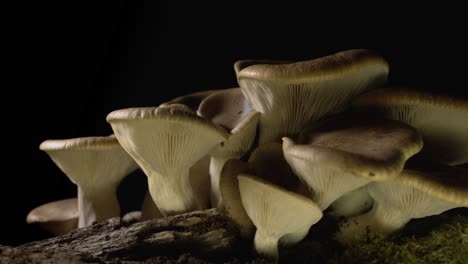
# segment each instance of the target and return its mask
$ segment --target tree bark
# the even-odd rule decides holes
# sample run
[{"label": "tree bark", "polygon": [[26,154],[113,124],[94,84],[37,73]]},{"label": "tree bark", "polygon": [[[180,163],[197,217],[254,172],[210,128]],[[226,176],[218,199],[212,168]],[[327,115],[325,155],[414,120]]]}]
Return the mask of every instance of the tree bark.
[{"label": "tree bark", "polygon": [[210,261],[221,261],[227,256],[231,256],[238,247],[238,232],[232,223],[215,209],[200,211],[131,224],[124,223],[120,218],[114,218],[95,223],[91,226],[77,230],[62,236],[29,243],[16,247],[0,246],[0,263],[71,263],[75,264],[88,263],[157,263],[156,259],[160,257],[177,256],[183,254],[189,254]]}]

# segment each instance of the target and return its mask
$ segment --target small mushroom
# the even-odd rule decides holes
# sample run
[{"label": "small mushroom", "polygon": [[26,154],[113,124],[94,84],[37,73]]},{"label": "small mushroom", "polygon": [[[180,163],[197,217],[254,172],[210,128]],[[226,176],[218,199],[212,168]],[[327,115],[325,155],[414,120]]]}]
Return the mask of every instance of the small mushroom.
[{"label": "small mushroom", "polygon": [[29,224],[37,224],[43,229],[47,231],[55,236],[59,236],[67,233],[77,228],[79,215],[78,210],[78,203],[76,197],[71,199],[67,199],[56,201],[39,206],[34,209],[27,215],[26,222]]},{"label": "small mushroom", "polygon": [[367,189],[367,184],[361,187],[343,195],[336,200],[330,205],[331,211],[330,215],[337,217],[350,217],[362,214],[368,212],[372,208],[373,204],[373,198],[369,193]]},{"label": "small mushroom", "polygon": [[217,92],[222,91],[220,90],[208,90],[204,91],[201,91],[190,94],[177,97],[171,100],[160,105],[162,107],[163,107],[175,104],[181,104],[186,106],[193,110],[193,111],[197,111],[198,108],[201,102],[207,97]]},{"label": "small mushroom", "polygon": [[244,162],[240,160],[232,159],[226,162],[221,172],[220,183],[220,190],[226,214],[238,225],[242,238],[249,238],[254,231],[252,222],[246,213],[241,202],[237,176],[242,173],[247,174],[252,174],[259,178],[263,179],[277,186],[306,196],[310,196],[308,189],[298,178],[294,173],[284,158],[282,151],[282,145],[276,142],[272,142],[261,146],[255,149],[251,155],[248,162]]},{"label": "small mushroom", "polygon": [[130,225],[139,221],[146,221],[141,219],[142,215],[142,212],[140,211],[133,211],[126,213],[123,217],[122,215],[122,220],[126,225]]},{"label": "small mushroom", "polygon": [[60,169],[68,176],[70,180],[78,186],[78,193],[79,227],[84,227],[92,224],[92,222],[118,216],[120,215],[120,209],[116,194],[116,190],[121,180],[130,173],[139,167],[120,145],[115,137],[112,135],[107,137],[89,137],[59,140],[47,140],[41,143],[40,149],[46,152]]},{"label": "small mushroom", "polygon": [[408,124],[415,128],[421,135],[424,141],[424,149],[416,156],[421,160],[431,163],[441,163],[451,165],[463,164],[468,162],[468,137],[466,134],[468,130],[468,101],[445,96],[435,95],[428,92],[394,87],[390,87],[373,91],[360,96],[353,104],[354,108],[367,110],[374,115],[379,115],[388,119],[397,120]]},{"label": "small mushroom", "polygon": [[[323,211],[333,202],[343,195],[359,188],[373,181],[390,179],[398,176],[402,170],[407,159],[419,152],[423,144],[421,139],[417,132],[407,125],[397,121],[364,119],[360,120],[349,115],[340,115],[322,122],[300,133],[298,144],[288,138],[283,138],[283,150],[286,159],[296,173],[309,187],[313,194],[313,199]],[[361,205],[356,205],[356,210],[361,210]]]},{"label": "small mushroom", "polygon": [[381,57],[367,50],[351,50],[313,60],[301,62],[281,64],[269,63],[262,61],[257,64],[251,61],[245,62],[237,62],[235,68],[239,85],[255,110],[262,113],[259,122],[259,144],[280,140],[284,136],[294,136],[310,123],[323,117],[340,111],[347,107],[350,101],[355,97],[365,91],[385,83],[389,71],[387,62]]},{"label": "small mushroom", "polygon": [[307,234],[311,226],[318,222],[322,217],[322,212],[318,206],[311,200],[301,195],[286,190],[251,175],[243,174],[238,175],[239,187],[242,203],[248,215],[257,228],[254,241],[255,250],[261,255],[269,258],[277,260],[279,256],[278,249],[278,244],[287,245],[292,245],[301,241]]},{"label": "small mushroom", "polygon": [[425,217],[438,214],[456,207],[468,207],[468,169],[464,168],[448,167],[441,169],[418,170],[408,169],[404,170],[399,177],[397,177],[390,181],[374,182],[367,186],[370,194],[375,201],[372,210],[365,214],[351,218],[341,224],[337,238],[344,243],[349,243],[368,229],[385,234],[390,234],[402,228],[412,219]]},{"label": "small mushroom", "polygon": [[133,108],[114,111],[107,116],[107,121],[111,124],[116,136],[124,148],[137,162],[148,177],[148,184],[151,196],[162,214],[164,216],[182,213],[194,210],[207,208],[209,203],[209,175],[190,175],[190,170],[196,162],[200,160],[212,150],[215,146],[228,138],[228,134],[225,130],[206,119],[197,115],[189,108],[183,105],[174,104],[164,107]]},{"label": "small mushroom", "polygon": [[223,207],[222,201],[219,188],[219,180],[221,171],[226,161],[233,158],[239,159],[249,151],[255,139],[258,120],[260,113],[251,109],[248,102],[242,93],[241,89],[237,88],[223,90],[213,94],[203,100],[198,109],[199,115],[208,119],[227,130],[230,133],[228,139],[221,144],[217,145],[215,149],[211,152],[210,168],[211,188],[211,195],[212,206],[219,208]]}]

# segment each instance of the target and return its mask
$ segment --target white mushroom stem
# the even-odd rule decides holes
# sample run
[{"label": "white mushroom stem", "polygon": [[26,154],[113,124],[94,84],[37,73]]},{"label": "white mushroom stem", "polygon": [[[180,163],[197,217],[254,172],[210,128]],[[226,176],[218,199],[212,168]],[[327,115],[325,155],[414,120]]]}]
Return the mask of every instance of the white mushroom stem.
[{"label": "white mushroom stem", "polygon": [[371,195],[375,199],[373,209],[369,212],[359,216],[349,218],[340,225],[340,231],[337,237],[340,242],[344,243],[348,243],[354,240],[366,231],[366,229],[386,235],[390,234],[402,228],[413,218],[421,218],[442,213],[443,212],[460,206],[455,204],[443,201],[417,189],[395,182],[374,182],[369,185],[369,191]]},{"label": "white mushroom stem", "polygon": [[279,257],[278,247],[279,237],[274,237],[270,235],[266,235],[261,232],[257,231],[255,234],[254,242],[255,248],[258,254],[264,256],[268,258],[277,260]]},{"label": "white mushroom stem", "polygon": [[94,189],[88,186],[86,187],[78,187],[78,200],[79,220],[78,227],[80,228],[85,227],[91,225],[94,221],[98,221],[120,215],[120,209],[118,201],[116,197],[116,186],[103,186],[98,189]]},{"label": "white mushroom stem", "polygon": [[222,209],[223,207],[223,202],[221,197],[220,186],[219,184],[221,172],[225,164],[229,159],[234,158],[238,159],[240,157],[233,157],[215,156],[211,156],[209,169],[211,184],[211,201],[212,207],[217,207],[215,208]]},{"label": "white mushroom stem", "polygon": [[[207,208],[207,201],[200,200],[200,195],[195,196],[196,191],[191,186],[189,170],[186,168],[174,168],[172,169],[167,169],[162,175],[155,171],[145,171],[145,173],[148,177],[148,185],[151,196],[158,206],[163,215],[173,215],[181,212],[198,210]],[[158,203],[158,201],[163,201],[165,202]]]}]

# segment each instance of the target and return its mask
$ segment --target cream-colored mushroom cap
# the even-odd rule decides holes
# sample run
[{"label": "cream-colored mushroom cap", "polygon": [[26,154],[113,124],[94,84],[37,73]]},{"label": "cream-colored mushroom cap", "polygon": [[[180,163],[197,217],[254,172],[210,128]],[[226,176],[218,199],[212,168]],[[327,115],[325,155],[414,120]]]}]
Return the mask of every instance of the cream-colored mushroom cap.
[{"label": "cream-colored mushroom cap", "polygon": [[131,157],[125,152],[114,135],[105,137],[88,137],[68,139],[50,140],[46,140],[40,144],[40,149],[46,152],[56,164],[72,181],[80,186],[89,186],[117,184],[127,175],[138,167]]},{"label": "cream-colored mushroom cap", "polygon": [[353,240],[367,229],[385,234],[389,234],[403,228],[412,218],[420,218],[438,214],[456,207],[468,207],[468,169],[464,168],[448,167],[443,168],[431,168],[423,170],[408,169],[403,171],[400,176],[390,181],[374,182],[367,186],[370,194],[375,199],[375,204],[371,211],[363,215],[351,218],[347,223],[341,224],[340,231],[337,237],[341,242],[348,243]]},{"label": "cream-colored mushroom cap", "polygon": [[208,182],[201,184],[200,179],[196,177],[190,177],[189,170],[193,165],[212,150],[215,146],[228,138],[228,134],[225,130],[206,119],[197,115],[186,106],[176,104],[165,107],[149,108],[133,108],[114,111],[107,116],[107,121],[111,124],[116,136],[124,148],[135,160],[140,166],[148,177],[151,196],[163,215],[175,214],[208,207],[209,191],[209,178],[205,178]]},{"label": "cream-colored mushroom cap", "polygon": [[363,120],[355,119],[346,115],[342,115],[325,121],[309,130],[305,130],[299,137],[299,144],[288,138],[283,138],[283,148],[286,159],[296,173],[310,188],[313,193],[313,200],[324,210],[334,201],[341,196],[362,186],[371,181],[391,179],[399,175],[407,159],[421,150],[423,142],[417,132],[409,126],[397,121],[381,120]]},{"label": "cream-colored mushroom cap", "polygon": [[290,245],[301,241],[307,234],[311,226],[319,221],[322,216],[322,212],[318,206],[311,200],[303,196],[278,187],[251,175],[241,174],[238,178],[242,203],[248,215],[257,228],[254,241],[255,247],[258,253],[269,258],[278,259],[278,243],[286,245]]},{"label": "cream-colored mushroom cap", "polygon": [[33,209],[27,216],[26,220],[28,224],[37,224],[46,230],[54,235],[58,236],[69,232],[78,227],[78,219],[79,215],[78,210],[78,203],[76,198],[68,199],[56,201],[42,205]]},{"label": "cream-colored mushroom cap", "polygon": [[[259,123],[259,144],[280,140],[283,136],[292,136],[296,134],[311,122],[333,113],[343,110],[354,97],[369,89],[382,85],[386,81],[388,73],[388,64],[383,58],[368,50],[351,50],[309,61],[284,64],[262,64],[240,63],[236,68],[238,81],[243,93],[248,99],[255,110],[262,113]],[[240,68],[243,64],[246,68]]]},{"label": "cream-colored mushroom cap", "polygon": [[89,226],[93,221],[98,221],[112,217],[119,216],[120,210],[116,195],[116,189],[121,180],[130,173],[139,167],[121,146],[115,136],[111,135],[106,137],[87,137],[70,139],[54,140],[47,140],[41,143],[40,149],[46,152],[60,169],[67,175],[72,182],[78,185],[78,204],[80,216],[79,223],[79,227]]},{"label": "cream-colored mushroom cap", "polygon": [[464,164],[468,162],[468,101],[445,96],[435,95],[428,92],[395,87],[388,87],[388,88],[372,91],[363,95],[353,102],[353,107],[368,110],[374,114],[379,114],[386,118],[400,121],[408,124],[415,128],[422,136],[425,145],[418,157],[429,162],[442,163],[452,165]]},{"label": "cream-colored mushroom cap", "polygon": [[239,159],[249,151],[255,140],[257,125],[260,113],[252,110],[247,100],[243,95],[240,88],[231,88],[215,93],[209,96],[201,103],[197,112],[201,116],[206,118],[225,129],[229,132],[229,136],[227,140],[220,144],[210,153],[211,157],[210,166],[211,185],[212,197],[212,205],[218,208],[222,208],[223,204],[219,189],[219,180],[221,171],[225,163],[228,159],[235,158]]}]

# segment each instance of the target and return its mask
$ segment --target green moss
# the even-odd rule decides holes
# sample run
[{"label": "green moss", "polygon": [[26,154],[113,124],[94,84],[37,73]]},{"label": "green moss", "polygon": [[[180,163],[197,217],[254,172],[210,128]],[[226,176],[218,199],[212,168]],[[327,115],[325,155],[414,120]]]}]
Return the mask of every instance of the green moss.
[{"label": "green moss", "polygon": [[355,243],[348,247],[342,252],[333,256],[328,263],[338,264],[345,263],[373,263],[377,264],[394,263],[425,264],[440,263],[457,264],[468,263],[468,217],[461,215],[453,215],[447,214],[413,221],[401,232],[389,238],[385,238],[381,235],[369,232],[365,234]]}]

